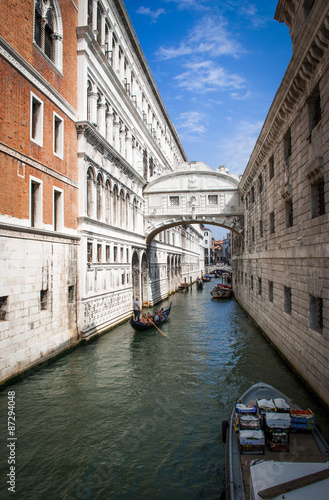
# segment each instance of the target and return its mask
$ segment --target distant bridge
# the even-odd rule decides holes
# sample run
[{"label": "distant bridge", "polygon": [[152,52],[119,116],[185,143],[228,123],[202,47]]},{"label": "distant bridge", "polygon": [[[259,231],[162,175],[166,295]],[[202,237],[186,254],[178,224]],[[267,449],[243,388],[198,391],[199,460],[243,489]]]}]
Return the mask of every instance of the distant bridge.
[{"label": "distant bridge", "polygon": [[156,178],[145,187],[143,194],[145,203],[144,220],[144,230],[148,243],[160,232],[173,226],[191,224],[218,225],[236,233],[242,238],[244,225],[243,212],[243,205],[240,199],[238,188],[239,184],[239,177],[229,173],[224,167],[220,167],[214,171],[203,162],[182,163],[177,170],[170,174]]}]

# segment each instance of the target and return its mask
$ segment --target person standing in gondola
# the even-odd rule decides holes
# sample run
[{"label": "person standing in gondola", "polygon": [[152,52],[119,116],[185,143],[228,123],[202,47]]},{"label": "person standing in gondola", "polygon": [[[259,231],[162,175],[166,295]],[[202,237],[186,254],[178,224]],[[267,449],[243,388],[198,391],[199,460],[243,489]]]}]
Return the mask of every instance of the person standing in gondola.
[{"label": "person standing in gondola", "polygon": [[139,321],[140,319],[140,310],[138,298],[136,298],[133,304],[134,318],[135,321]]}]

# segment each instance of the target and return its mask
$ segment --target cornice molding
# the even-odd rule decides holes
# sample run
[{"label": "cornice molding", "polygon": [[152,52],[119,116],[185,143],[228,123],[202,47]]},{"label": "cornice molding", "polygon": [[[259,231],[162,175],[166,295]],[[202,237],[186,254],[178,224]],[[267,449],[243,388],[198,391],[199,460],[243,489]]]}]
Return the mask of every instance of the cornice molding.
[{"label": "cornice molding", "polygon": [[264,165],[264,161],[272,150],[274,144],[279,136],[284,124],[288,124],[290,118],[296,105],[301,99],[325,52],[329,46],[329,13],[327,13],[318,27],[317,32],[313,36],[303,54],[298,53],[293,55],[263,126],[240,183],[240,188],[242,192],[247,192],[255,176],[259,170],[259,166]]},{"label": "cornice molding", "polygon": [[78,188],[79,186],[78,182],[75,181],[54,170],[47,166],[27,156],[8,146],[3,143],[0,143],[0,152],[12,157],[25,164],[29,165],[29,166],[41,171],[46,174],[51,176],[66,184],[70,185],[75,188]]},{"label": "cornice molding", "polygon": [[76,123],[78,134],[84,134],[90,144],[97,148],[98,151],[107,159],[112,162],[115,166],[132,180],[142,187],[146,185],[145,179],[138,174],[131,166],[104,138],[89,121],[81,121]]},{"label": "cornice molding", "polygon": [[78,114],[76,110],[53,88],[48,81],[35,70],[22,56],[1,37],[0,38],[0,55],[28,80],[32,84],[49,99],[66,115],[73,121],[78,120]]}]

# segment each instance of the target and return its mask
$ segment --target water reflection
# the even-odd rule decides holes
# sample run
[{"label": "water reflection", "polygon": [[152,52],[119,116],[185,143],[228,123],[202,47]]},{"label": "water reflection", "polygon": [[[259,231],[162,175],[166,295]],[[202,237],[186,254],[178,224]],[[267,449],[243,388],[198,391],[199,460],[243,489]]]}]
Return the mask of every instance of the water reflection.
[{"label": "water reflection", "polygon": [[[126,323],[89,345],[83,346],[11,387],[17,394],[17,433],[19,444],[16,497],[24,499],[167,499],[218,499],[224,486],[224,446],[221,441],[221,421],[226,418],[235,399],[252,384],[261,380],[271,384],[292,397],[303,407],[312,407],[325,433],[329,420],[324,409],[263,337],[250,319],[233,300],[217,301],[211,299],[210,291],[214,284],[209,283],[201,290],[172,296],[172,311],[169,321],[161,327],[167,338],[155,330],[137,333]],[[6,421],[4,417],[0,421],[1,449],[5,451]],[[0,393],[1,415],[6,414],[7,388]],[[5,477],[8,465],[1,458],[1,478]],[[2,482],[2,491],[6,491],[6,485]]]}]

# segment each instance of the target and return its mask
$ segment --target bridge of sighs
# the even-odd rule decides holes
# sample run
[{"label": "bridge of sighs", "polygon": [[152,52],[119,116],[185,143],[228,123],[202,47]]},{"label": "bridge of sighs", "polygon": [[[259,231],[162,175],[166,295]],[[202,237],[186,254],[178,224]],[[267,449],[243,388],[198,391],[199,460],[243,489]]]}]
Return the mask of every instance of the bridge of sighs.
[{"label": "bridge of sighs", "polygon": [[148,243],[152,240],[156,234],[164,230],[177,225],[192,224],[218,225],[236,233],[242,237],[244,223],[243,218],[243,205],[240,199],[238,188],[239,184],[239,177],[234,174],[229,174],[225,167],[220,167],[214,171],[203,162],[182,163],[174,172],[154,179],[146,186],[143,193],[145,202],[144,223],[144,230]]}]

